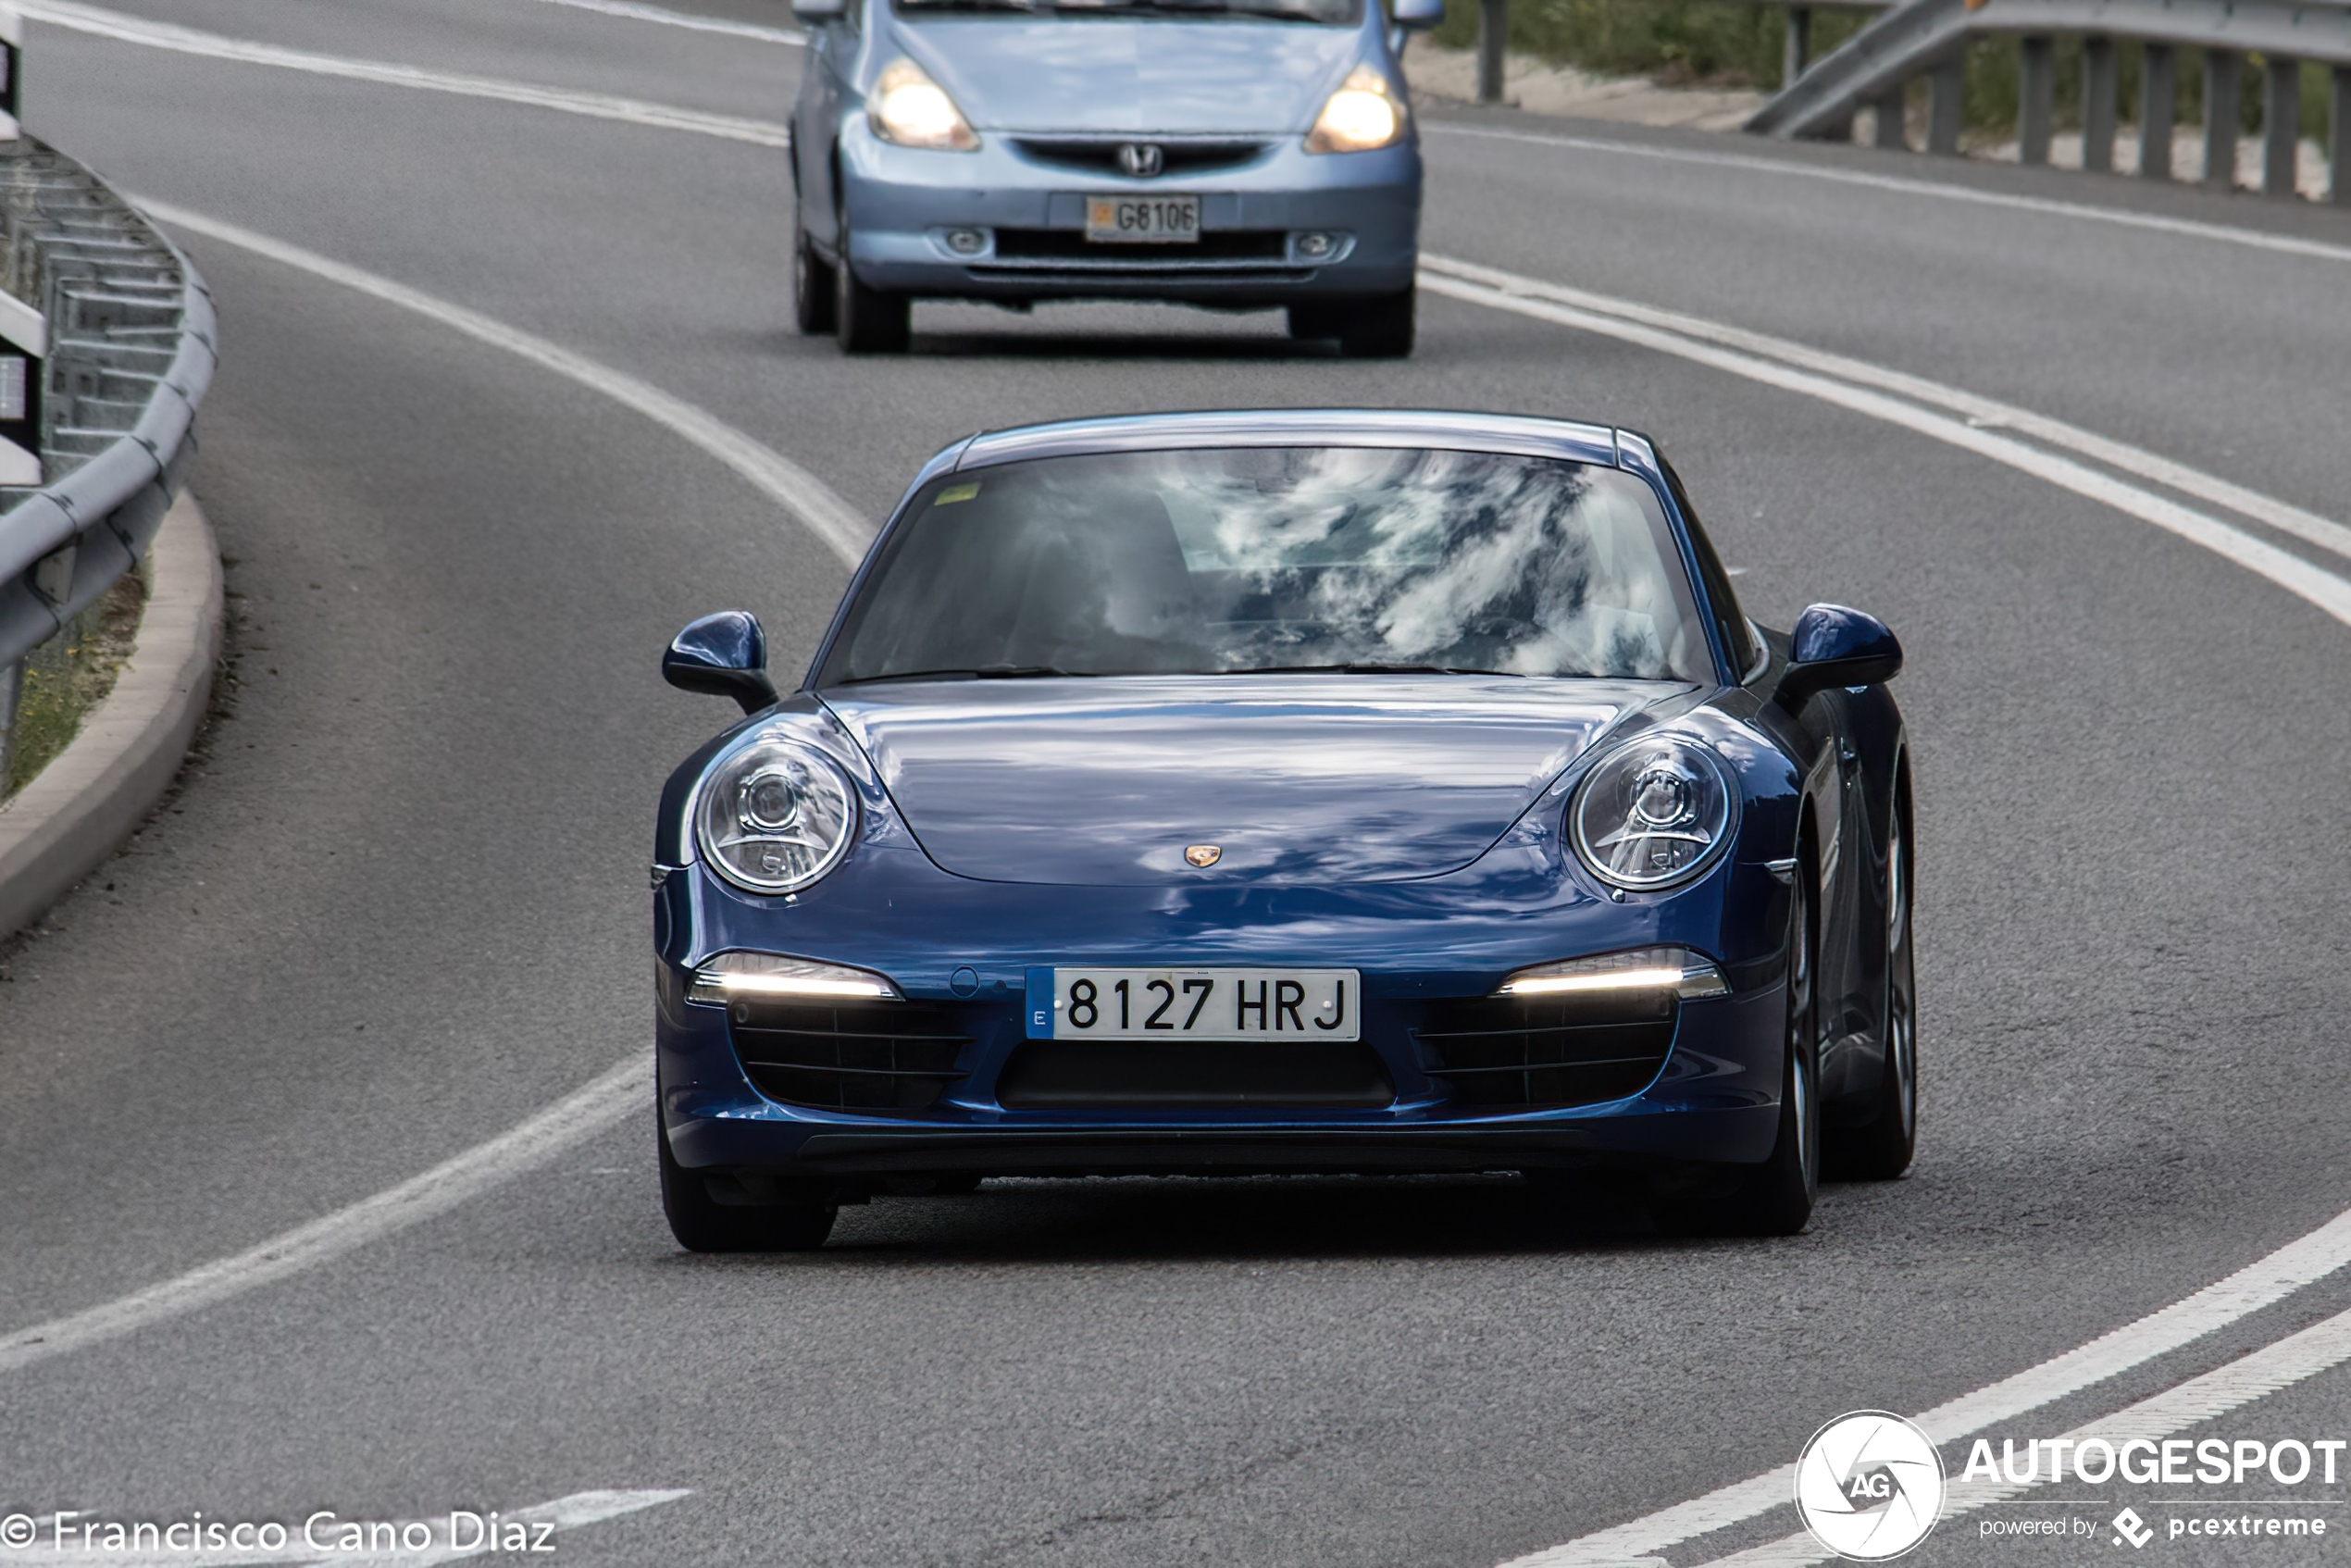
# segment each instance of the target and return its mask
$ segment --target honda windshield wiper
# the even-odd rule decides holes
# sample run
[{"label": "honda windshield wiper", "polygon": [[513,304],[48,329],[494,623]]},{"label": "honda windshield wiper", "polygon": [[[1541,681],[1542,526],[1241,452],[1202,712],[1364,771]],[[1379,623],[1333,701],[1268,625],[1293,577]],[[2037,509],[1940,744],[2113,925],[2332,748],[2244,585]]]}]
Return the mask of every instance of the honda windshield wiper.
[{"label": "honda windshield wiper", "polygon": [[961,667],[887,672],[880,674],[845,678],[838,684],[849,685],[894,680],[910,680],[934,678],[964,678],[986,679],[1053,678],[1084,678],[1092,672],[1068,670],[1048,666],[1023,666],[1000,664],[973,667]]},{"label": "honda windshield wiper", "polygon": [[1292,7],[1234,4],[1229,0],[1063,0],[1053,8],[1064,11],[1148,11],[1172,14],[1228,16],[1257,19],[1320,24],[1327,19],[1308,10]]}]

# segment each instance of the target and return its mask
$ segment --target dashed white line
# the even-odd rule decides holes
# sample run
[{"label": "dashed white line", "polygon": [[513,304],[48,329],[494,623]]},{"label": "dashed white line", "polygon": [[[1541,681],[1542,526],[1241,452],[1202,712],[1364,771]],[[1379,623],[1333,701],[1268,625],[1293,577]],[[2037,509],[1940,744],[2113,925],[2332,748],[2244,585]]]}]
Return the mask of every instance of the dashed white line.
[{"label": "dashed white line", "polygon": [[2351,246],[2255,230],[2049,198],[2045,198],[1780,158],[1650,145],[1597,138],[1533,132],[1424,119],[1421,130],[1444,135],[1523,143],[1809,180],[1945,201],[2059,217],[2335,262],[2351,262]]},{"label": "dashed white line", "polygon": [[576,92],[499,79],[438,71],[398,64],[324,55],[217,34],[64,0],[23,0],[17,8],[31,19],[100,37],[186,55],[276,68],[377,84],[491,100],[662,130],[682,131],[777,148],[790,146],[790,128],[778,123],[713,114],[613,95]]},{"label": "dashed white line", "polygon": [[669,429],[715,457],[793,515],[844,564],[854,566],[861,560],[875,529],[815,476],[741,430],[644,380],[544,339],[386,278],[209,216],[140,197],[138,203],[158,223],[238,247],[425,317],[484,343],[501,348],[615,401]]},{"label": "dashed white line", "polygon": [[800,32],[728,19],[693,15],[627,0],[540,0],[546,3],[621,19],[794,47],[804,46],[806,38]]}]

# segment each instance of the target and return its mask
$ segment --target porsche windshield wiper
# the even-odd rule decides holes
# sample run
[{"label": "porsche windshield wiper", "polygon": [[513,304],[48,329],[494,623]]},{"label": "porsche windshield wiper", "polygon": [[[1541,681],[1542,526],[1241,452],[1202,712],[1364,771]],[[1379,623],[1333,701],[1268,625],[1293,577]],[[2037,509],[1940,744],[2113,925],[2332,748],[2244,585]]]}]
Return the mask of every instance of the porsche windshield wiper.
[{"label": "porsche windshield wiper", "polygon": [[1514,673],[1482,668],[1412,664],[1353,661],[1343,663],[1271,666],[1251,666],[1220,672],[1225,674],[1243,675],[1301,673],[1354,674],[1420,674],[1501,676]]},{"label": "porsche windshield wiper", "polygon": [[844,678],[839,685],[861,684],[880,681],[956,678],[986,679],[1054,678],[1083,678],[1092,672],[1068,670],[1048,666],[1020,666],[1001,664],[972,667],[960,667],[887,672],[876,675]]}]

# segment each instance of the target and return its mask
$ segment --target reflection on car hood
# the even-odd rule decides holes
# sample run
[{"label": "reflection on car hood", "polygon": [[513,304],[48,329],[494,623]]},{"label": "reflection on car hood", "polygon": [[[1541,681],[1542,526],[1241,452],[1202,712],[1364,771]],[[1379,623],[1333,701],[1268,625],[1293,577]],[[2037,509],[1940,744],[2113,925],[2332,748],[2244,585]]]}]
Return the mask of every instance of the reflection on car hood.
[{"label": "reflection on car hood", "polygon": [[1310,127],[1325,97],[1357,59],[1362,35],[1351,27],[1228,19],[1213,21],[939,17],[894,24],[901,43],[948,91],[977,130],[1045,133],[1301,134]]},{"label": "reflection on car hood", "polygon": [[[872,759],[912,831],[939,865],[960,876],[1008,882],[1094,885],[1386,882],[1438,874],[1467,865],[1490,846],[1562,770],[1616,719],[1689,689],[1676,684],[1455,677],[1225,677],[881,682],[831,690],[824,695]],[[1215,844],[1222,856],[1205,872],[1185,863],[1187,847]]]}]

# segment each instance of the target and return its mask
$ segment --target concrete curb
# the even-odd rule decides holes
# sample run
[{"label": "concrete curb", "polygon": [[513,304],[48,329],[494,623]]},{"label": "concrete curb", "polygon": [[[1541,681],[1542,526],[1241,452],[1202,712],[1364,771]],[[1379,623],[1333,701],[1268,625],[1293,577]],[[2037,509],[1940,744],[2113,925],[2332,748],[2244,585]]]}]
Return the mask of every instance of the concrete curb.
[{"label": "concrete curb", "polygon": [[214,536],[193,494],[183,492],[161,524],[149,554],[150,590],[131,656],[106,699],[86,717],[69,744],[0,810],[0,938],[31,924],[136,829],[173,780],[206,708],[221,644],[224,601],[222,572]]}]

